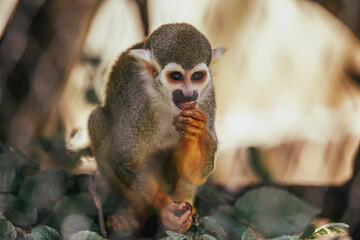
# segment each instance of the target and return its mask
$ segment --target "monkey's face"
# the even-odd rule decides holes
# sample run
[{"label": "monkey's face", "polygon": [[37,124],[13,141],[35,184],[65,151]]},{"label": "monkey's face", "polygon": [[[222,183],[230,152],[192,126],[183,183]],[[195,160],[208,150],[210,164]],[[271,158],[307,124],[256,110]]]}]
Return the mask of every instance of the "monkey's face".
[{"label": "monkey's face", "polygon": [[203,95],[206,88],[211,82],[211,77],[209,69],[205,63],[201,63],[197,65],[193,68],[189,70],[185,69],[178,64],[174,63],[168,63],[163,69],[160,74],[159,80],[162,86],[162,91],[166,91],[167,99],[173,102],[169,104],[174,104],[177,108],[181,109],[185,109],[189,106],[194,102],[201,100]]}]

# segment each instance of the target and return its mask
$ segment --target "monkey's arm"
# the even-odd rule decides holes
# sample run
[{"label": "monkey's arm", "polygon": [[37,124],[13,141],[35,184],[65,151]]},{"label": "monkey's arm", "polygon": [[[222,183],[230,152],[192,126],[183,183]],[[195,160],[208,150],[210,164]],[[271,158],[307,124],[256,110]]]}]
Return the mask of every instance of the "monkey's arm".
[{"label": "monkey's arm", "polygon": [[182,201],[188,201],[192,204],[196,186],[204,183],[214,167],[214,158],[217,147],[217,140],[214,133],[212,135],[206,127],[207,117],[197,108],[190,109],[182,110],[179,115],[175,118],[173,123],[177,131],[179,131],[182,135],[179,141],[179,145],[175,152],[174,158],[177,167],[178,175],[178,182],[175,188],[174,197]]}]

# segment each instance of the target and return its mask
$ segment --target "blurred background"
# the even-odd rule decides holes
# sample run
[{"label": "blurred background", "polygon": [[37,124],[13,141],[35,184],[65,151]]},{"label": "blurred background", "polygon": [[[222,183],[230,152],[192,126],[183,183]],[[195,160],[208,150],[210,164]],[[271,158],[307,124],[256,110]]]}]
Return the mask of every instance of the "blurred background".
[{"label": "blurred background", "polygon": [[[1,0],[0,8],[0,143],[11,145],[26,155],[36,156],[42,167],[57,166],[67,167],[71,159],[68,153],[87,147],[89,143],[86,126],[89,113],[104,100],[104,89],[111,66],[120,53],[135,43],[143,40],[145,36],[164,23],[175,22],[189,22],[206,35],[214,47],[220,46],[229,49],[215,66],[214,80],[217,104],[216,128],[220,143],[215,171],[210,181],[235,194],[247,187],[259,184],[274,184],[283,186],[306,201],[323,209],[322,217],[331,221],[340,221],[348,223],[354,239],[360,239],[360,177],[359,173],[360,101],[360,2],[356,0],[320,0],[316,1],[296,0],[212,0],[183,1],[161,0]],[[92,172],[96,167],[92,158],[83,158],[76,172]],[[55,150],[50,153],[39,147],[45,139],[51,139],[49,148]]]}]

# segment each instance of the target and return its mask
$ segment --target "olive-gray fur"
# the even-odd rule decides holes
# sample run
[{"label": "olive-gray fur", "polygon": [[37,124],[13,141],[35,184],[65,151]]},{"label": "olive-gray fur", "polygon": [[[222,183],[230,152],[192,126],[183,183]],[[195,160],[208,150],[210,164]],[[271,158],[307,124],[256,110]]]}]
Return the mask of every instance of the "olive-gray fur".
[{"label": "olive-gray fur", "polygon": [[184,23],[179,23],[175,24],[169,24],[163,25],[153,32],[146,40],[143,47],[152,51],[161,68],[167,64],[172,62],[180,64],[183,68],[188,70],[193,68],[196,65],[200,63],[210,64],[212,56],[212,49],[210,43],[204,35],[191,25]]},{"label": "olive-gray fur", "polygon": [[[154,84],[159,76],[152,78],[144,74],[145,70],[128,51],[132,49],[148,49],[152,51],[155,59],[161,67],[170,62],[174,62],[190,69],[197,64],[203,62],[209,65],[211,61],[212,50],[209,42],[202,34],[189,24],[167,24],[158,29],[143,42],[135,45],[120,56],[113,66],[106,88],[106,96],[104,105],[95,109],[89,118],[88,125],[89,133],[93,151],[100,170],[105,177],[116,190],[124,191],[124,187],[129,188],[144,195],[151,195],[146,185],[148,171],[163,171],[169,163],[169,157],[176,146],[179,135],[176,131],[159,135],[164,124],[164,114],[158,112],[167,110],[159,109],[157,105],[153,105],[151,97],[145,89]],[[207,128],[214,143],[208,146],[208,163],[203,173],[204,177],[209,175],[214,166],[214,157],[217,147],[217,140],[214,127],[215,111],[215,102],[213,86],[210,82],[204,95],[197,107],[207,116]],[[175,135],[175,141],[173,145],[168,145],[160,140],[173,139]],[[165,119],[171,123],[174,114],[169,112]],[[118,186],[119,180],[125,186]],[[175,130],[172,125],[171,131]],[[114,181],[115,177],[118,181]]]}]

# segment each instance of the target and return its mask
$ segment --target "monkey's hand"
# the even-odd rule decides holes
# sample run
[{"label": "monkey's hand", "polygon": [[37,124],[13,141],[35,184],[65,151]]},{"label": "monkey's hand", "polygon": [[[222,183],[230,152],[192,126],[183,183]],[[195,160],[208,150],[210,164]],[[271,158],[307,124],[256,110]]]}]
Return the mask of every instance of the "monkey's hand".
[{"label": "monkey's hand", "polygon": [[193,141],[197,140],[206,134],[206,119],[207,121],[205,114],[200,111],[199,109],[195,108],[189,108],[181,111],[179,115],[174,117],[173,124],[178,132],[182,134],[182,137],[188,140]]},{"label": "monkey's hand", "polygon": [[162,227],[166,230],[171,230],[176,232],[181,233],[185,231],[191,226],[192,220],[192,213],[190,208],[189,210],[189,205],[191,206],[189,203],[183,202],[179,204],[172,202],[163,207],[160,211],[160,215]]}]

